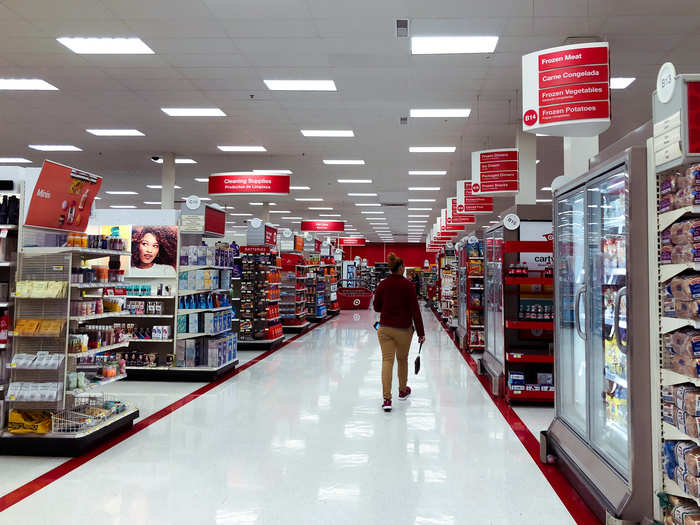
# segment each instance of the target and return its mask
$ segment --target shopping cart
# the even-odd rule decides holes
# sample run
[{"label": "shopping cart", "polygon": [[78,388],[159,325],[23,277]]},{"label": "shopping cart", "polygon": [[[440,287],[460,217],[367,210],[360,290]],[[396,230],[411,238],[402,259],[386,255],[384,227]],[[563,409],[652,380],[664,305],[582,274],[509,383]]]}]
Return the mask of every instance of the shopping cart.
[{"label": "shopping cart", "polygon": [[[353,279],[351,280],[344,280],[340,281],[340,286],[337,293],[340,307],[341,310],[364,309],[369,309],[372,297],[372,293],[370,289],[364,286],[357,286],[359,280]],[[355,286],[350,287],[342,285],[349,282]]]}]

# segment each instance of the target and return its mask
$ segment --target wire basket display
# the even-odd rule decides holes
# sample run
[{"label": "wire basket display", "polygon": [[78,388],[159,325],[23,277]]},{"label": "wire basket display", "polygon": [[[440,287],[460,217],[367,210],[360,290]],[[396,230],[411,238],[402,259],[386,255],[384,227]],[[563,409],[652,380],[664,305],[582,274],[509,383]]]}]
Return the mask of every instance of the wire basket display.
[{"label": "wire basket display", "polygon": [[52,431],[55,433],[77,433],[86,431],[101,424],[115,415],[126,410],[126,403],[112,398],[108,394],[98,393],[76,398],[75,405],[70,409],[63,410],[52,414]]}]

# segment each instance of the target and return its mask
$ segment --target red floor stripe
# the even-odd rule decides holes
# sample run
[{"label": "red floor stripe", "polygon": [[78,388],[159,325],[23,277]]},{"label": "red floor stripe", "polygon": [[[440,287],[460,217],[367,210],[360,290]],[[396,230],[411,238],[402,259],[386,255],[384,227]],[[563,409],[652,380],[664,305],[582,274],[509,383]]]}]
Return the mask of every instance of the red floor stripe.
[{"label": "red floor stripe", "polygon": [[107,441],[81,456],[70,459],[29,482],[6,494],[0,498],[0,513],[33,494],[122,442],[168,415],[198,398],[240,373],[263,360],[297,339],[307,334],[333,318],[329,318],[311,327],[305,332],[296,335],[285,341],[278,347],[267,351],[252,360],[225,374],[215,381],[205,385],[145,418],[138,421],[129,429]]},{"label": "red floor stripe", "polygon": [[455,346],[473,372],[504,418],[567,509],[577,523],[586,525],[599,524],[600,520],[594,514],[575,490],[568,480],[556,466],[541,464],[539,457],[540,449],[539,442],[504,398],[494,396],[491,391],[488,377],[478,375],[476,361],[467,353],[462,352],[452,333],[436,312],[431,309],[433,313],[452,340]]}]

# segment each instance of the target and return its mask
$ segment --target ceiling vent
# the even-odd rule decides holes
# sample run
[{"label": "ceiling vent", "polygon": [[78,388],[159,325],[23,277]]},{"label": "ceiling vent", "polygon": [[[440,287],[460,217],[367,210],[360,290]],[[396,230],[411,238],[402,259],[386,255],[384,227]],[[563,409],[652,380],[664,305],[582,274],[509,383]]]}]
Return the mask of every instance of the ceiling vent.
[{"label": "ceiling vent", "polygon": [[400,125],[407,125],[408,121],[408,117],[404,116],[405,117],[400,117]]},{"label": "ceiling vent", "polygon": [[409,23],[408,19],[396,19],[396,26],[397,38],[407,38],[409,35]]}]

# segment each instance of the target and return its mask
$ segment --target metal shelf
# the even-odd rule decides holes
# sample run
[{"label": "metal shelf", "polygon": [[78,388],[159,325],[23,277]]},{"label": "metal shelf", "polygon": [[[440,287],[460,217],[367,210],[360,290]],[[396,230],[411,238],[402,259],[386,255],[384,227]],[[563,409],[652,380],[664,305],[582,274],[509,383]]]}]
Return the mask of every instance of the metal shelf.
[{"label": "metal shelf", "polygon": [[145,339],[133,338],[128,341],[131,343],[135,342],[146,343],[172,343],[174,339]]},{"label": "metal shelf", "polygon": [[700,499],[696,498],[689,494],[684,491],[675,481],[671,480],[668,476],[664,475],[664,490],[667,494],[687,498],[694,500],[696,504],[700,505]]},{"label": "metal shelf", "polygon": [[200,337],[213,336],[219,335],[223,333],[231,331],[231,328],[227,328],[227,329],[211,333],[184,333],[176,335],[177,340],[182,340],[196,338]]},{"label": "metal shelf", "polygon": [[227,266],[205,265],[195,265],[193,266],[180,266],[178,272],[193,271],[206,269],[223,270],[230,270],[234,268]]},{"label": "metal shelf", "polygon": [[95,389],[111,383],[125,379],[128,375],[124,374],[112,378],[104,379],[98,382],[94,382],[89,384],[84,388],[77,388],[73,390],[66,390],[66,395],[78,396],[82,394],[87,393]]},{"label": "metal shelf", "polygon": [[67,353],[68,358],[76,358],[85,357],[98,354],[109,351],[119,348],[128,347],[130,342],[129,340],[115,344],[101,347],[78,353]]},{"label": "metal shelf", "polygon": [[178,296],[183,296],[196,294],[207,293],[224,293],[229,291],[229,289],[202,289],[200,290],[192,290],[180,291],[178,292]]},{"label": "metal shelf", "polygon": [[687,376],[678,373],[671,370],[662,368],[661,371],[661,386],[671,386],[686,383],[691,383],[696,386],[700,386],[700,378]]},{"label": "metal shelf", "polygon": [[85,259],[106,257],[111,255],[128,256],[132,255],[130,251],[124,251],[86,248],[76,247],[25,247],[20,250],[23,255],[28,257],[45,255],[60,254],[65,253],[79,255]]},{"label": "metal shelf", "polygon": [[664,440],[674,440],[693,441],[700,444],[700,438],[694,438],[686,434],[681,430],[665,421],[662,422],[663,428],[663,436]]},{"label": "metal shelf", "polygon": [[688,326],[698,329],[700,329],[700,321],[690,319],[670,317],[661,317],[661,333],[664,334]]},{"label": "metal shelf", "polygon": [[682,217],[686,215],[700,215],[700,206],[689,206],[661,213],[658,214],[658,225],[659,231],[663,231]]},{"label": "metal shelf", "polygon": [[615,383],[623,388],[628,388],[628,381],[624,378],[616,374],[606,371],[605,374],[605,378],[610,381],[614,383]]},{"label": "metal shelf", "polygon": [[218,307],[199,309],[178,309],[178,315],[207,312],[215,312],[228,310],[232,309],[232,306],[226,306],[222,307]]},{"label": "metal shelf", "polygon": [[[83,299],[110,299],[115,298],[138,299],[147,299],[151,300],[166,299],[175,299],[175,296],[156,296],[134,295],[85,295],[80,298]],[[119,283],[110,283],[115,285],[115,287],[119,287]],[[108,285],[103,287],[109,287]]]},{"label": "metal shelf", "polygon": [[700,272],[700,263],[681,263],[679,264],[659,264],[660,281],[664,282],[671,279],[684,271],[689,270]]}]

